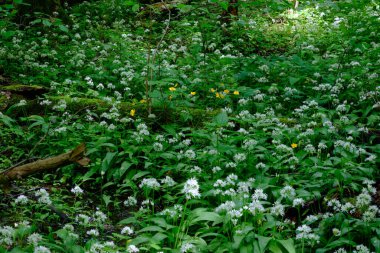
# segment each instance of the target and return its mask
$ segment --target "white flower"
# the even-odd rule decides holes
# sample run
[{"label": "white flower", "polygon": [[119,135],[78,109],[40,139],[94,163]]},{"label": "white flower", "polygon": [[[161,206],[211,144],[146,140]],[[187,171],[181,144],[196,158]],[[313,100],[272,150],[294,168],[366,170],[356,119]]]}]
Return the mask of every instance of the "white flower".
[{"label": "white flower", "polygon": [[296,237],[297,240],[306,240],[319,243],[319,236],[313,233],[312,234],[312,230],[309,226],[305,225],[302,225],[296,229],[297,234]]},{"label": "white flower", "polygon": [[170,187],[175,185],[177,183],[169,176],[167,176],[163,179],[161,179],[161,183],[164,184],[165,184]]},{"label": "white flower", "polygon": [[96,211],[95,213],[95,217],[94,217],[96,221],[100,222],[100,223],[104,222],[107,218],[107,217],[104,213],[100,211]]},{"label": "white flower", "polygon": [[357,208],[361,208],[365,206],[368,206],[372,200],[372,198],[369,194],[367,190],[364,189],[361,194],[357,196],[356,200],[356,204],[355,204]]},{"label": "white flower", "polygon": [[77,185],[75,187],[71,189],[71,192],[75,194],[75,195],[79,195],[83,194],[83,190]]},{"label": "white flower", "polygon": [[121,230],[121,234],[133,235],[132,234],[134,233],[133,229],[128,226],[126,226]]},{"label": "white flower", "polygon": [[158,152],[163,150],[163,145],[160,143],[159,142],[155,142],[153,145],[153,149]]},{"label": "white flower", "polygon": [[254,216],[258,214],[259,213],[265,212],[264,211],[265,209],[264,208],[260,202],[261,201],[255,200],[254,200],[249,204],[248,209]]},{"label": "white flower", "polygon": [[29,235],[27,240],[29,244],[34,244],[32,245],[37,246],[38,244],[38,242],[42,240],[42,236],[41,235],[37,233],[32,233],[34,234]]},{"label": "white flower", "polygon": [[135,197],[131,196],[130,196],[127,198],[128,199],[124,201],[124,205],[128,207],[132,206],[136,206],[137,205],[137,201]]},{"label": "white flower", "polygon": [[339,248],[339,249],[333,252],[334,253],[347,253],[347,251],[343,248]]},{"label": "white flower", "polygon": [[332,231],[334,236],[340,236],[341,235],[341,231],[339,229],[335,228],[333,228]]},{"label": "white flower", "polygon": [[181,253],[185,253],[194,248],[194,245],[190,243],[185,243],[181,245],[181,250],[180,248]]},{"label": "white flower", "polygon": [[21,195],[16,198],[15,203],[16,204],[24,205],[28,203],[29,199],[24,195]]},{"label": "white flower", "polygon": [[0,245],[3,244],[4,244],[9,246],[13,244],[13,240],[14,232],[15,232],[14,228],[13,228],[9,226],[3,226],[5,227],[0,227]]},{"label": "white flower", "polygon": [[127,251],[130,253],[135,253],[139,252],[139,249],[134,245],[130,245],[127,247]]},{"label": "white flower", "polygon": [[47,247],[41,246],[36,247],[34,249],[34,253],[49,253],[51,252]]},{"label": "white flower", "polygon": [[357,249],[352,252],[354,253],[370,253],[370,251],[366,246],[362,245],[357,245],[356,248]]},{"label": "white flower", "polygon": [[297,198],[293,200],[293,207],[302,206],[304,205],[305,201],[301,198]]},{"label": "white flower", "polygon": [[88,225],[90,222],[90,217],[84,214],[79,214],[76,218],[76,222],[78,222],[82,225]]},{"label": "white flower", "polygon": [[199,186],[197,180],[194,178],[190,178],[192,179],[188,179],[184,185],[184,187],[182,192],[185,193],[186,197],[186,199],[199,198],[200,196],[199,190]]},{"label": "white flower", "polygon": [[222,170],[221,169],[219,166],[216,166],[212,168],[212,171],[214,174]]},{"label": "white flower", "polygon": [[156,180],[158,179],[152,178],[144,178],[140,184],[139,187],[142,188],[144,187],[152,189],[158,189],[160,187],[160,183]]},{"label": "white flower", "polygon": [[283,198],[291,198],[295,197],[296,194],[294,189],[290,186],[286,185],[288,186],[286,186],[282,189],[281,189],[280,193]]},{"label": "white flower", "polygon": [[253,195],[252,194],[252,199],[255,200],[261,200],[259,199],[266,200],[267,198],[267,194],[264,193],[263,189],[256,189]]},{"label": "white flower", "polygon": [[239,154],[235,154],[233,158],[234,158],[234,160],[238,163],[246,160],[246,155],[243,153],[237,153]]},{"label": "white flower", "polygon": [[270,210],[271,214],[278,216],[284,216],[285,214],[284,207],[281,203],[277,201],[278,202],[275,202],[273,206]]},{"label": "white flower", "polygon": [[188,158],[189,159],[195,159],[196,155],[196,154],[193,150],[189,149],[190,150],[185,151],[184,156]]},{"label": "white flower", "polygon": [[99,233],[97,229],[92,229],[88,231],[87,230],[86,234],[92,236],[99,236]]}]

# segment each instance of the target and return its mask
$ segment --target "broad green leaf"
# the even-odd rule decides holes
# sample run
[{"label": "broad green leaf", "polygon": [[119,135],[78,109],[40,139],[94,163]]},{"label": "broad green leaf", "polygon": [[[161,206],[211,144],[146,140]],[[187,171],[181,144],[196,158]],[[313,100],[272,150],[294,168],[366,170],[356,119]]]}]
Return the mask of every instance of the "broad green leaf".
[{"label": "broad green leaf", "polygon": [[146,175],[150,174],[150,172],[146,171],[141,171],[139,172],[133,176],[132,180],[135,180]]},{"label": "broad green leaf", "polygon": [[139,4],[134,4],[132,7],[132,11],[135,12],[137,12],[139,10],[140,6]]},{"label": "broad green leaf", "polygon": [[226,112],[223,112],[219,113],[216,117],[215,115],[214,122],[215,123],[220,126],[223,126],[227,124],[229,120],[228,116]]},{"label": "broad green leaf", "polygon": [[291,85],[293,85],[297,83],[297,82],[301,80],[300,78],[290,77],[289,76],[289,81]]},{"label": "broad green leaf", "polygon": [[147,226],[149,227],[144,227],[144,228],[138,231],[138,233],[149,232],[164,232],[166,231],[162,228],[158,226]]},{"label": "broad green leaf", "polygon": [[287,253],[296,253],[296,249],[295,248],[293,239],[290,239],[286,240],[277,240],[277,241],[281,246],[285,248]]},{"label": "broad green leaf", "polygon": [[104,194],[102,196],[104,202],[106,206],[106,207],[112,202],[111,198],[112,197]]},{"label": "broad green leaf", "polygon": [[271,237],[266,237],[258,235],[256,237],[258,240],[259,252],[260,252],[264,253],[266,248],[268,244],[272,239]]}]

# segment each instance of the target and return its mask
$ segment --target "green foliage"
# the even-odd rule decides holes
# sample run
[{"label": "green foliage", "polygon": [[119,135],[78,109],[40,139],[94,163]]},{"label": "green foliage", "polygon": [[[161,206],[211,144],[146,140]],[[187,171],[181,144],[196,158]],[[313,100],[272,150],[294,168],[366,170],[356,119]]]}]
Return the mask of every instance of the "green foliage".
[{"label": "green foliage", "polygon": [[86,143],[90,164],[85,167],[73,164],[35,175],[1,189],[0,252],[67,252],[340,252],[376,252],[380,251],[379,188],[379,77],[380,29],[378,17],[379,5],[374,1],[319,1],[301,2],[298,10],[292,10],[291,1],[239,1],[239,16],[224,24],[220,15],[228,9],[229,1],[201,1],[148,4],[136,1],[117,0],[88,2],[62,8],[69,20],[38,14],[24,28],[17,27],[13,19],[17,11],[13,3],[2,5],[0,11],[6,18],[1,21],[0,74],[16,83],[46,86],[49,91],[34,101],[16,84],[0,90],[0,172],[15,165],[66,152],[80,143]]}]

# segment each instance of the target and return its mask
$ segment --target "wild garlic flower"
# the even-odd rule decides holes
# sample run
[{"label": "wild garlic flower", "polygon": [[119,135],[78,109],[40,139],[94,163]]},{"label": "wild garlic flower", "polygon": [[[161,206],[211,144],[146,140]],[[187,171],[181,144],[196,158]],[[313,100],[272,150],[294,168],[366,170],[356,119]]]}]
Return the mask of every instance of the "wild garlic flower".
[{"label": "wild garlic flower", "polygon": [[304,206],[305,202],[304,199],[300,198],[295,198],[293,201],[293,207],[302,206]]},{"label": "wild garlic flower", "polygon": [[157,142],[156,141],[153,145],[153,149],[158,152],[162,151],[163,149],[163,145],[161,143]]},{"label": "wild garlic flower", "polygon": [[107,217],[102,211],[96,211],[94,217],[94,218],[97,222],[102,223],[106,221]]},{"label": "wild garlic flower", "polygon": [[76,222],[77,222],[81,225],[85,226],[89,224],[90,222],[91,217],[90,219],[90,217],[84,214],[80,214],[76,216]]},{"label": "wild garlic flower", "polygon": [[144,178],[140,184],[139,187],[141,188],[145,188],[143,187],[147,188],[154,189],[159,189],[160,185],[161,186],[159,182],[158,183],[157,179],[153,178]]},{"label": "wild garlic flower", "polygon": [[355,205],[357,208],[361,208],[369,205],[372,200],[372,198],[366,189],[363,189],[362,193],[356,197],[356,201]]},{"label": "wild garlic flower", "polygon": [[43,204],[50,205],[52,204],[52,202],[49,197],[49,193],[44,189],[39,189],[41,190],[38,190],[35,194],[36,197],[40,197],[38,198],[38,202]]},{"label": "wild garlic flower", "polygon": [[186,195],[186,199],[198,198],[201,196],[199,192],[199,185],[197,180],[195,179],[197,178],[190,178],[192,179],[188,179],[184,185],[184,187],[182,191]]},{"label": "wild garlic flower", "polygon": [[285,211],[284,207],[280,202],[276,201],[273,206],[270,210],[271,214],[275,215],[276,216],[283,216],[285,215]]},{"label": "wild garlic flower", "polygon": [[28,243],[33,245],[36,246],[37,246],[40,241],[42,240],[42,236],[41,235],[37,233],[32,233],[34,234],[29,235],[27,239]]},{"label": "wild garlic flower", "polygon": [[336,250],[332,253],[347,253],[347,252],[344,248],[340,248]]},{"label": "wild garlic flower", "polygon": [[260,202],[259,200],[254,200],[249,204],[248,209],[252,214],[254,216],[258,214],[259,213],[263,213],[265,210],[263,206]]},{"label": "wild garlic flower", "polygon": [[0,227],[0,245],[3,244],[10,246],[13,244],[13,239],[15,231],[15,229],[9,226],[2,226],[4,227]]},{"label": "wild garlic flower", "polygon": [[46,247],[42,246],[37,246],[39,247],[35,247],[33,252],[36,253],[51,253],[50,249]]},{"label": "wild garlic flower", "polygon": [[71,189],[71,192],[78,196],[79,195],[83,194],[83,190],[77,185],[75,187]]},{"label": "wild garlic flower", "polygon": [[267,194],[264,193],[263,189],[255,189],[255,191],[253,195],[252,194],[252,199],[253,201],[258,200],[266,200],[267,198]]},{"label": "wild garlic flower", "polygon": [[232,201],[227,201],[218,206],[215,210],[218,214],[219,213],[226,211],[227,212],[235,208],[236,206],[236,204]]},{"label": "wild garlic flower", "polygon": [[296,196],[296,192],[295,192],[294,188],[288,185],[286,186],[285,187],[281,189],[280,193],[283,198],[287,198],[290,199],[295,197]]},{"label": "wild garlic flower", "polygon": [[16,204],[24,205],[28,203],[29,199],[24,195],[20,195],[16,198],[15,203]]},{"label": "wild garlic flower", "polygon": [[128,226],[126,226],[121,230],[121,234],[133,235],[132,234],[134,233],[133,229]]},{"label": "wild garlic flower", "polygon": [[161,179],[161,183],[166,185],[170,187],[174,186],[176,183],[170,176],[167,176],[163,179]]},{"label": "wild garlic flower", "polygon": [[319,236],[313,233],[312,234],[312,230],[309,226],[305,225],[302,225],[296,229],[296,234],[297,232],[296,239],[299,240],[305,240],[313,242],[318,242],[319,240]]},{"label": "wild garlic flower", "polygon": [[235,154],[233,158],[237,163],[242,162],[246,160],[246,155],[243,153],[237,153],[239,154]]},{"label": "wild garlic flower", "polygon": [[190,243],[185,243],[181,245],[180,251],[181,253],[185,253],[190,252],[190,250],[194,249],[194,245]]},{"label": "wild garlic flower", "polygon": [[87,230],[86,234],[92,236],[96,236],[94,237],[99,236],[99,231],[96,229],[92,229],[88,231]]},{"label": "wild garlic flower", "polygon": [[127,200],[124,201],[124,205],[128,207],[135,206],[137,205],[137,201],[135,197],[131,196],[130,195],[127,199]]},{"label": "wild garlic flower", "polygon": [[127,252],[130,253],[136,253],[140,251],[135,245],[129,245],[127,248]]},{"label": "wild garlic flower", "polygon": [[354,253],[370,253],[370,250],[365,246],[361,244],[362,245],[357,245],[356,248],[357,249],[352,252]]},{"label": "wild garlic flower", "polygon": [[189,149],[190,150],[186,150],[184,154],[185,157],[189,159],[194,159],[196,158],[196,154],[193,150]]},{"label": "wild garlic flower", "polygon": [[332,231],[334,236],[340,236],[341,235],[341,231],[339,229],[335,228],[333,228]]}]

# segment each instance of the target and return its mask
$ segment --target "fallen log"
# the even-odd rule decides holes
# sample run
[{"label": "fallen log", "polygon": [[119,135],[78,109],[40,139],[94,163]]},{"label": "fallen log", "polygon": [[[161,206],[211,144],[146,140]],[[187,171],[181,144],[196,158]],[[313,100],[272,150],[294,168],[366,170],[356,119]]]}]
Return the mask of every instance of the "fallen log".
[{"label": "fallen log", "polygon": [[23,165],[10,168],[0,173],[0,185],[5,184],[13,180],[19,179],[35,173],[41,171],[58,168],[72,163],[77,163],[83,166],[87,165],[89,163],[89,159],[85,157],[85,145],[86,144],[82,143],[74,149],[66,153],[55,156],[50,158],[42,159],[29,163]]}]

